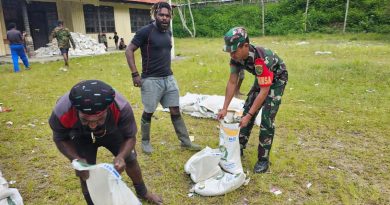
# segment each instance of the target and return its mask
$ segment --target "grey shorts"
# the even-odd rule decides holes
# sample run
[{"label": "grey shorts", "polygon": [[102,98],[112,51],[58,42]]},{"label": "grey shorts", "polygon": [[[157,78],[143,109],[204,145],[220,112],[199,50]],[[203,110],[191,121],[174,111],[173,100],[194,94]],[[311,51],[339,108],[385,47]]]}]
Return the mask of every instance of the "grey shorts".
[{"label": "grey shorts", "polygon": [[142,102],[144,106],[144,111],[147,113],[153,113],[156,109],[159,102],[164,108],[175,107],[179,106],[179,89],[176,81],[173,75],[163,77],[149,77],[142,79],[141,94],[142,98]]}]

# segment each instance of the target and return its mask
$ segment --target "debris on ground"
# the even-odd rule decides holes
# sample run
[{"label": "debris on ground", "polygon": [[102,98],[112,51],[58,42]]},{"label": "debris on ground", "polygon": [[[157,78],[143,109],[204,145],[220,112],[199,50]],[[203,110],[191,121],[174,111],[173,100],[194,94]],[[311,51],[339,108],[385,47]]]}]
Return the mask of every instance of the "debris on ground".
[{"label": "debris on ground", "polygon": [[330,51],[315,51],[315,55],[328,55],[333,53]]},{"label": "debris on ground", "polygon": [[274,188],[271,188],[270,192],[277,196],[278,195],[282,194],[282,191],[276,187],[272,187]]},{"label": "debris on ground", "polygon": [[13,109],[9,108],[3,106],[0,106],[0,113],[3,112],[8,112],[13,111],[11,110]]},{"label": "debris on ground", "polygon": [[[71,32],[71,34],[76,46],[76,49],[69,48],[69,55],[72,56],[80,56],[91,55],[102,54],[106,53],[105,47],[104,44],[98,42],[97,40],[90,37],[86,35],[79,33]],[[42,47],[36,50],[35,52],[35,56],[38,57],[49,57],[57,55],[61,55],[56,39],[52,39],[54,40],[52,42],[47,44],[47,47]]]},{"label": "debris on ground", "polygon": [[37,126],[36,125],[32,123],[30,123],[27,125],[33,128]]},{"label": "debris on ground", "polygon": [[305,45],[309,44],[309,42],[303,41],[296,43],[296,45]]},{"label": "debris on ground", "polygon": [[65,72],[69,71],[68,70],[67,68],[63,67],[62,67],[58,70]]}]

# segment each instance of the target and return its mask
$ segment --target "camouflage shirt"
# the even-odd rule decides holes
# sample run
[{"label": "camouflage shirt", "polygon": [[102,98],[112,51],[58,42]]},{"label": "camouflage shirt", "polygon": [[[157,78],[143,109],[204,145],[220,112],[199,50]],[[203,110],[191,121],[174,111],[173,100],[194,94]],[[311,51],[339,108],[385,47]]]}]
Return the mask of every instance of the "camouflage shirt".
[{"label": "camouflage shirt", "polygon": [[75,48],[75,44],[70,33],[68,29],[63,27],[56,27],[52,32],[52,38],[56,38],[58,43],[58,47],[61,48],[70,48],[70,45],[69,40],[71,43],[73,48],[74,46]]},{"label": "camouflage shirt", "polygon": [[[273,86],[278,86],[286,84],[288,79],[288,73],[285,65],[282,59],[280,58],[273,52],[269,49],[266,48],[256,47],[254,45],[250,45],[249,50],[249,55],[247,59],[240,61],[236,61],[232,59],[230,61],[230,67],[231,73],[239,73],[243,69],[244,69],[256,76],[257,76],[256,81],[258,81],[262,84],[267,85],[268,83],[261,82],[263,77],[266,73],[266,69],[273,73],[266,75],[271,79],[265,79],[270,81],[269,84]],[[255,65],[259,61],[267,67],[265,68]],[[260,83],[255,83],[258,85]]]}]

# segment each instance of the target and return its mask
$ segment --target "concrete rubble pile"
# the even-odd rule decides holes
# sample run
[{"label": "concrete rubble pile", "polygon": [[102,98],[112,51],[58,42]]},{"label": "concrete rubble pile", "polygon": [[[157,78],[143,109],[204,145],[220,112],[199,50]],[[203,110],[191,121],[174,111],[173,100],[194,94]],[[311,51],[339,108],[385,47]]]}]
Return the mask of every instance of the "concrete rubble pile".
[{"label": "concrete rubble pile", "polygon": [[[78,56],[93,55],[106,53],[104,44],[100,44],[94,39],[90,37],[80,33],[77,33],[71,32],[71,34],[76,46],[76,49],[70,48],[69,51],[69,55],[72,56]],[[52,42],[47,44],[47,47],[42,47],[36,50],[35,52],[35,56],[38,57],[50,57],[56,55],[61,55],[59,48],[58,48],[56,39],[52,39],[54,40]]]}]

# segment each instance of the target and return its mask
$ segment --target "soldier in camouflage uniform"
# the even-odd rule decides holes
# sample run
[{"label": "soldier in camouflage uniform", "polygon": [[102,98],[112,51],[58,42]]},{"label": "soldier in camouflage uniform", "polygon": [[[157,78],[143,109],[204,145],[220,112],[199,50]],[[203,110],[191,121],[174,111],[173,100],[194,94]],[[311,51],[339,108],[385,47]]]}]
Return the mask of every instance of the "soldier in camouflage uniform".
[{"label": "soldier in camouflage uniform", "polygon": [[254,167],[254,173],[261,173],[266,172],[269,166],[269,155],[271,148],[275,131],[274,122],[277,112],[281,103],[281,98],[288,80],[288,73],[285,65],[282,59],[269,49],[255,46],[250,44],[246,30],[242,27],[235,27],[228,31],[224,37],[225,42],[224,51],[229,52],[231,57],[230,64],[230,77],[226,89],[224,104],[222,109],[218,114],[218,119],[222,119],[227,113],[227,109],[234,95],[237,86],[238,74],[243,69],[256,76],[252,87],[245,102],[243,116],[240,123],[241,130],[239,139],[242,153],[246,146],[257,115],[258,115],[260,108],[263,108],[261,116],[261,124],[259,136],[258,155],[258,160]]},{"label": "soldier in camouflage uniform", "polygon": [[68,56],[68,52],[70,47],[70,43],[71,43],[74,50],[76,47],[72,37],[67,27],[66,29],[63,24],[63,21],[58,21],[58,26],[53,30],[51,35],[53,39],[56,38],[57,40],[58,46],[64,59],[65,65],[67,68],[69,66],[68,61],[69,57]]}]

